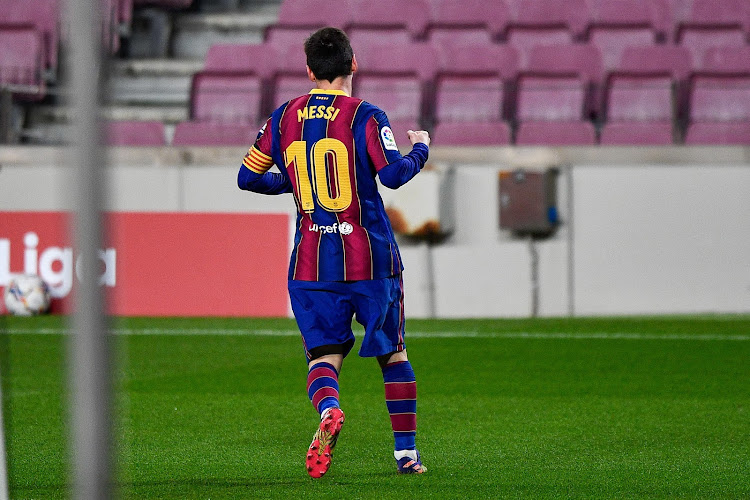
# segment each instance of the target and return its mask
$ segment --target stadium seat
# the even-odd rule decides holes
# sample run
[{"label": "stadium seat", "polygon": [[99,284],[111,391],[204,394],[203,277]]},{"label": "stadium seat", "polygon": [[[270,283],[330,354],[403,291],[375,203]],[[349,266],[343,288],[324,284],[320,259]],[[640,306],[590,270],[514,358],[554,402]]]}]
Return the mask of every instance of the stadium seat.
[{"label": "stadium seat", "polygon": [[354,9],[354,3],[358,0],[339,0],[334,2],[329,0],[285,0],[281,3],[277,24],[270,26],[271,30],[278,28],[304,28],[312,31],[327,26],[334,26],[344,29],[351,21]]},{"label": "stadium seat", "polygon": [[652,31],[654,40],[665,41],[672,32],[672,19],[670,6],[667,0],[591,0],[591,17],[587,24],[588,39],[590,40],[592,30],[606,30],[610,29],[623,30],[629,29],[634,30],[647,29]]},{"label": "stadium seat", "polygon": [[738,74],[707,74],[697,73],[691,78],[690,93],[690,121],[750,121],[750,73]]},{"label": "stadium seat", "polygon": [[165,146],[165,128],[163,122],[159,121],[112,121],[107,123],[107,144],[111,146]]},{"label": "stadium seat", "polygon": [[522,67],[525,62],[528,51],[538,45],[547,45],[563,43],[569,43],[582,37],[590,15],[586,0],[571,0],[563,2],[556,0],[509,0],[510,18],[505,35],[507,41],[517,47],[521,52]]},{"label": "stadium seat", "polygon": [[[414,40],[424,37],[426,28],[430,17],[430,5],[428,0],[410,0],[406,3],[402,0],[380,0],[376,2],[369,0],[352,0],[352,18],[346,27],[347,34],[356,31],[382,31],[386,36],[390,33],[397,33],[401,30],[406,30]],[[332,2],[335,6],[338,2]]]},{"label": "stadium seat", "polygon": [[515,79],[518,69],[518,55],[514,48],[508,45],[474,46],[457,45],[444,47],[439,52],[440,67],[436,76],[435,92],[434,135],[444,144],[508,144],[510,139],[510,129],[505,120],[507,116],[506,90],[507,84]]},{"label": "stadium seat", "polygon": [[589,42],[598,48],[601,54],[603,68],[605,72],[611,71],[617,68],[620,64],[622,59],[622,55],[626,47],[649,46],[655,44],[656,34],[652,29],[647,27],[640,28],[628,27],[592,27],[589,32]]},{"label": "stadium seat", "polygon": [[60,42],[60,28],[59,24],[60,14],[59,0],[0,0],[0,25],[32,25],[42,34],[44,46],[44,64],[46,68],[56,69],[58,65],[58,54]]},{"label": "stadium seat", "polygon": [[654,45],[656,46],[626,47],[623,51],[620,63],[616,71],[624,73],[638,74],[659,73],[671,74],[675,80],[685,80],[688,76],[692,69],[692,58],[690,52],[684,47],[668,45]]},{"label": "stadium seat", "polygon": [[258,128],[253,126],[231,123],[223,123],[191,121],[177,124],[172,144],[175,146],[242,146],[249,147],[254,143],[258,133]]},{"label": "stadium seat", "polygon": [[577,121],[559,121],[549,122],[529,121],[519,124],[516,134],[515,144],[531,146],[563,146],[592,145],[596,144],[596,132],[592,122],[579,120]]},{"label": "stadium seat", "polygon": [[461,30],[485,32],[492,39],[502,36],[505,32],[508,23],[510,19],[510,12],[506,0],[432,0],[431,11],[427,29],[428,37],[432,40],[436,40],[435,31],[455,32],[461,38]]},{"label": "stadium seat", "polygon": [[255,73],[223,72],[213,71],[211,72],[200,72],[194,75],[191,92],[191,119],[199,121],[207,121],[242,124],[256,126],[266,119],[261,113],[262,91],[262,79]]},{"label": "stadium seat", "polygon": [[[272,95],[271,100],[273,108],[277,107],[292,98],[308,93],[315,86],[308,78],[306,72],[306,58],[301,45],[297,47],[286,47],[286,49],[285,55],[277,58],[271,65],[270,70],[272,78]],[[285,50],[283,46],[276,53]]]},{"label": "stadium seat", "polygon": [[434,47],[440,47],[450,45],[468,45],[475,46],[479,45],[488,46],[493,44],[492,33],[484,28],[460,28],[454,27],[452,28],[433,28],[428,31],[428,40]]},{"label": "stadium seat", "polygon": [[672,144],[674,140],[676,118],[674,112],[676,104],[673,80],[669,73],[659,74],[626,74],[614,73],[608,78],[605,93],[606,121],[602,127],[600,142],[604,144],[637,144],[641,145]]},{"label": "stadium seat", "polygon": [[745,31],[750,31],[750,4],[745,0],[693,0],[688,15],[677,22],[677,35],[676,39],[679,40],[681,31],[686,29],[701,28],[738,28]]},{"label": "stadium seat", "polygon": [[413,43],[408,45],[401,44],[389,46],[383,45],[363,47],[357,54],[359,65],[358,75],[354,82],[354,93],[357,97],[376,104],[383,109],[391,120],[407,120],[421,123],[423,100],[427,87],[434,78],[436,67],[436,58],[435,49],[427,43]]},{"label": "stadium seat", "polygon": [[516,120],[521,123],[528,121],[573,121],[586,119],[587,113],[588,84],[578,76],[560,75],[545,75],[521,74],[518,79],[517,88]]},{"label": "stadium seat", "polygon": [[750,46],[746,45],[741,47],[713,47],[707,50],[704,56],[703,65],[701,69],[703,72],[720,73],[750,73]]},{"label": "stadium seat", "polygon": [[692,145],[731,145],[746,146],[750,145],[750,122],[746,121],[736,121],[732,122],[698,122],[692,123],[688,126],[685,138],[685,144]]},{"label": "stadium seat", "polygon": [[717,47],[741,47],[745,46],[746,35],[743,29],[738,27],[732,28],[717,28],[699,27],[697,28],[685,28],[680,31],[678,43],[689,50],[691,54],[695,68],[700,69],[703,67],[705,54],[709,49]]},{"label": "stadium seat", "polygon": [[205,58],[203,71],[238,72],[244,73],[252,72],[266,78],[273,72],[278,56],[275,48],[271,44],[264,43],[262,44],[215,44],[210,47]]},{"label": "stadium seat", "polygon": [[15,26],[0,26],[0,84],[11,85],[29,86],[28,92],[23,92],[22,96],[30,98],[39,98],[43,96],[45,91],[43,79],[41,75],[43,69],[44,53],[44,45],[42,34],[36,29],[30,25],[25,27]]},{"label": "stadium seat", "polygon": [[365,46],[383,44],[408,44],[412,42],[413,38],[412,33],[405,27],[382,27],[378,28],[353,26],[347,30],[351,45],[356,51]]}]

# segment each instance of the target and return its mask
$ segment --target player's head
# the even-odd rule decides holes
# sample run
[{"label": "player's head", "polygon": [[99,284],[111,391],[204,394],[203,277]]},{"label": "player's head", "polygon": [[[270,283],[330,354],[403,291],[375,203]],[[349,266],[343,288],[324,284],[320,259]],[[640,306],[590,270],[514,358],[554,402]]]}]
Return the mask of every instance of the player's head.
[{"label": "player's head", "polygon": [[308,66],[317,79],[332,81],[341,76],[345,77],[352,74],[353,52],[347,35],[340,28],[326,27],[315,32],[305,41],[304,48]]}]

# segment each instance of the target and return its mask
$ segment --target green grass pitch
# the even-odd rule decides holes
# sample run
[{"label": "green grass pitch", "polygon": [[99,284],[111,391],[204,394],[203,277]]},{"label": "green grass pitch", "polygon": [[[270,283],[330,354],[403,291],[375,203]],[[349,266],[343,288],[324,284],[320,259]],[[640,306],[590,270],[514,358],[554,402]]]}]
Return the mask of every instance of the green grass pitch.
[{"label": "green grass pitch", "polygon": [[[114,320],[115,384],[116,493],[123,499],[329,498],[750,498],[750,316],[702,316],[697,317],[506,320],[407,321],[407,346],[418,380],[418,444],[429,472],[422,476],[397,476],[392,455],[392,439],[377,362],[350,355],[340,376],[341,402],[347,417],[330,472],[319,481],[307,478],[303,457],[318,420],[305,394],[306,367],[293,320],[131,318]],[[0,318],[0,350],[11,499],[68,498],[65,368],[66,339],[62,317],[25,318]]]}]

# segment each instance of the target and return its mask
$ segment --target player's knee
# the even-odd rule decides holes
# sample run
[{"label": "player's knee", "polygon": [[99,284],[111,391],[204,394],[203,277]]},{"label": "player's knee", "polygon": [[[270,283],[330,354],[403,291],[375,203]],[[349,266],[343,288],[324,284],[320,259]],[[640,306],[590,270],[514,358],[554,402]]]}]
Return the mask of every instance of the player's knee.
[{"label": "player's knee", "polygon": [[387,365],[392,363],[399,362],[408,361],[408,359],[406,350],[393,352],[379,357],[377,358],[381,368],[383,368]]}]

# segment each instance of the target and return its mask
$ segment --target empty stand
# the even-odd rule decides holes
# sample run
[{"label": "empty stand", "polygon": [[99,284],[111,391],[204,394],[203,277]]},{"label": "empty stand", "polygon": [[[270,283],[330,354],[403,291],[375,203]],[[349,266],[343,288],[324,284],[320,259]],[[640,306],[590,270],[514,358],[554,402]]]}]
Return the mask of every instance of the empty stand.
[{"label": "empty stand", "polygon": [[383,45],[363,47],[356,55],[359,63],[359,70],[354,82],[354,92],[357,97],[376,104],[387,113],[389,119],[396,121],[410,121],[420,123],[422,115],[423,97],[430,81],[434,78],[436,55],[433,47],[425,43],[415,43],[407,45],[402,44],[389,46]]},{"label": "empty stand", "polygon": [[440,27],[428,30],[428,41],[434,46],[439,47],[447,45],[488,46],[493,44],[492,33],[488,30],[484,28],[459,28]]},{"label": "empty stand", "polygon": [[441,144],[507,144],[510,140],[510,128],[505,119],[507,115],[506,92],[507,83],[515,79],[518,69],[518,55],[514,48],[506,45],[478,46],[465,46],[460,44],[456,46],[443,46],[439,53],[440,66],[436,78],[434,135]]},{"label": "empty stand", "polygon": [[428,0],[410,0],[406,2],[402,0],[380,0],[376,2],[369,0],[352,0],[352,18],[345,30],[353,36],[355,32],[369,32],[375,36],[379,35],[387,43],[390,36],[399,36],[405,32],[409,34],[415,40],[423,37],[430,18],[431,9]]},{"label": "empty stand", "polygon": [[207,53],[204,64],[204,72],[214,71],[227,72],[252,72],[264,77],[270,76],[276,66],[278,57],[275,48],[269,44],[215,44],[210,47]]},{"label": "empty stand", "polygon": [[690,95],[690,118],[694,121],[750,121],[750,73],[739,73],[735,75],[729,74],[722,75],[716,74],[695,74],[691,80]]},{"label": "empty stand", "polygon": [[258,128],[246,125],[229,123],[201,122],[184,122],[177,124],[172,144],[176,146],[243,146],[248,147],[254,143],[258,133]]},{"label": "empty stand", "polygon": [[663,73],[670,74],[675,80],[685,80],[692,70],[692,56],[686,47],[667,45],[654,45],[656,46],[626,47],[623,51],[619,67],[617,68],[618,72],[634,74],[644,74]]},{"label": "empty stand", "polygon": [[526,65],[530,51],[536,46],[547,45],[568,44],[582,37],[589,17],[588,5],[585,0],[574,0],[562,2],[555,0],[509,0],[509,4],[511,16],[505,35],[507,42],[515,46],[520,51],[522,68]]},{"label": "empty stand", "polygon": [[427,28],[429,38],[435,40],[435,31],[445,31],[449,33],[453,33],[458,37],[463,37],[462,31],[475,31],[486,34],[492,39],[503,35],[510,20],[510,11],[505,0],[432,0],[431,12]]},{"label": "empty stand", "polygon": [[335,26],[343,29],[351,22],[356,0],[284,0],[281,4],[278,21],[274,27],[287,28],[307,28],[314,30],[326,26]]},{"label": "empty stand", "polygon": [[606,72],[613,70],[620,66],[624,50],[628,47],[650,46],[655,44],[656,38],[656,33],[650,28],[645,27],[641,28],[625,27],[619,28],[613,27],[603,28],[593,27],[589,33],[589,42],[598,48],[601,54],[603,67]]},{"label": "empty stand", "polygon": [[258,125],[266,116],[261,116],[262,88],[260,77],[254,73],[246,73],[228,72],[224,73],[218,72],[201,72],[194,75],[191,93],[191,116],[193,120],[254,125]]},{"label": "empty stand", "polygon": [[107,123],[107,143],[112,146],[149,146],[156,147],[165,145],[165,128],[163,122],[159,121],[114,121]]},{"label": "empty stand", "polygon": [[135,5],[140,6],[156,6],[164,8],[177,9],[184,9],[189,7],[193,4],[194,0],[133,0]]}]

